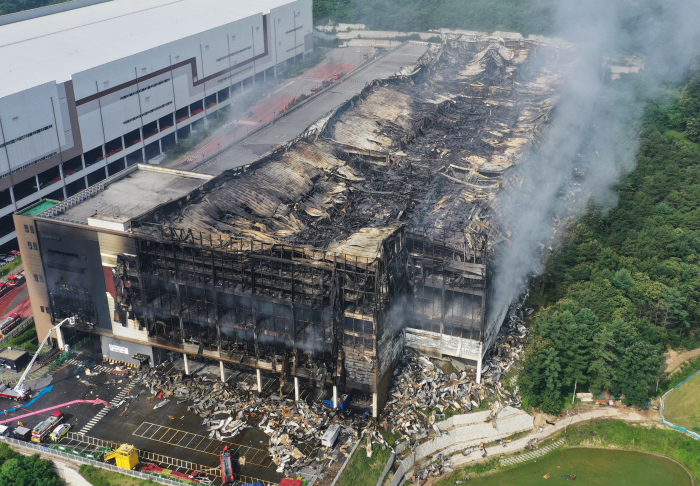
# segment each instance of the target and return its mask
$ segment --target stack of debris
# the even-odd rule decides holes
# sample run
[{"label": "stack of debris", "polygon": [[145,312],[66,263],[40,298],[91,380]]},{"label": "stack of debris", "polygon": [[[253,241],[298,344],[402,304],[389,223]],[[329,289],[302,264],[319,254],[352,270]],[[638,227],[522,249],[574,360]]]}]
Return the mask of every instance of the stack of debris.
[{"label": "stack of debris", "polygon": [[438,477],[444,474],[452,473],[454,470],[449,460],[442,454],[438,454],[436,461],[423,469],[419,470],[412,476],[411,483],[427,481],[429,477]]},{"label": "stack of debris", "polygon": [[[160,366],[139,372],[136,381],[150,390],[152,396],[163,400],[154,407],[158,407],[173,398],[180,403],[191,402],[187,409],[203,418],[202,426],[206,427],[210,439],[225,441],[239,435],[245,428],[258,427],[270,436],[269,452],[273,462],[278,466],[277,471],[293,475],[316,460],[316,453],[323,434],[330,425],[341,424],[345,443],[353,442],[357,437],[357,431],[350,419],[317,403],[311,405],[282,398],[276,393],[264,398],[251,393],[252,385],[243,382],[232,385],[222,383],[214,378],[185,376],[181,370]],[[347,443],[334,451],[326,452],[320,460],[340,460],[349,453]]]},{"label": "stack of debris", "polygon": [[392,433],[410,436],[421,436],[432,430],[439,434],[439,430],[434,423],[444,417],[444,412],[450,410],[461,413],[483,408],[488,404],[494,419],[499,410],[505,406],[519,406],[522,400],[517,385],[512,392],[506,389],[511,383],[503,383],[504,378],[522,355],[528,331],[523,323],[521,305],[511,308],[508,322],[504,324],[494,344],[491,356],[486,359],[482,371],[482,383],[476,383],[476,373],[464,371],[459,375],[455,373],[447,374],[429,359],[410,348],[405,348],[401,359],[394,373],[394,380],[384,412],[387,424],[391,429]]}]

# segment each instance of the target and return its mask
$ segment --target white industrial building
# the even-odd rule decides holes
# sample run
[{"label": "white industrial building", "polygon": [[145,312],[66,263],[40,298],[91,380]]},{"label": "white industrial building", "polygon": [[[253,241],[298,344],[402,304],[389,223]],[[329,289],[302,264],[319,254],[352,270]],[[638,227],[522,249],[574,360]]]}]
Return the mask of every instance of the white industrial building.
[{"label": "white industrial building", "polygon": [[0,18],[0,246],[15,241],[12,213],[44,198],[63,200],[134,163],[151,161],[233,101],[238,93],[267,80],[312,49],[312,0],[73,0],[76,8],[41,16],[41,8],[15,19]]}]

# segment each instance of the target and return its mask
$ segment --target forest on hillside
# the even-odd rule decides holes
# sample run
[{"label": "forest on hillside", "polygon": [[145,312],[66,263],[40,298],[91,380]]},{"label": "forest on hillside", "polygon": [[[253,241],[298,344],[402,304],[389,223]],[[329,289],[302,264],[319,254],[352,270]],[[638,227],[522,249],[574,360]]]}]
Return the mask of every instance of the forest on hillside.
[{"label": "forest on hillside", "polygon": [[528,404],[552,413],[560,412],[566,394],[570,397],[576,384],[578,391],[609,391],[624,395],[627,403],[645,406],[664,376],[664,350],[668,347],[699,347],[700,305],[700,134],[700,72],[688,77],[684,86],[663,86],[662,101],[649,102],[639,129],[639,149],[636,168],[617,187],[618,205],[606,212],[592,205],[585,215],[571,226],[557,251],[550,256],[543,276],[535,283],[531,303],[542,309],[533,320],[530,348],[521,373],[520,383]]},{"label": "forest on hillside", "polygon": [[408,31],[425,31],[443,28],[476,30],[489,32],[500,30],[519,32],[523,34],[551,34],[553,11],[551,0],[363,0],[314,0],[314,21],[317,25],[332,22],[365,23],[370,29]]},{"label": "forest on hillside", "polygon": [[37,8],[55,4],[62,3],[69,0],[0,0],[0,15],[4,15]]}]

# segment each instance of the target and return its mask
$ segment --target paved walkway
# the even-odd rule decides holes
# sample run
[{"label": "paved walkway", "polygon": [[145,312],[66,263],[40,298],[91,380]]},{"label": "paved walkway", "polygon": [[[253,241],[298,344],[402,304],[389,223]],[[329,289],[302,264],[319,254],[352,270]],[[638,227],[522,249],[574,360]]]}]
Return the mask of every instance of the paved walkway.
[{"label": "paved walkway", "polygon": [[500,459],[500,465],[511,465],[520,463],[532,459],[542,456],[561,446],[566,440],[565,438],[561,438],[553,443],[541,448],[536,449],[526,453],[515,456]]},{"label": "paved walkway", "polygon": [[82,477],[78,471],[73,468],[78,467],[66,462],[55,459],[51,459],[54,463],[55,468],[60,477],[62,477],[67,485],[72,486],[93,486],[86,479]]},{"label": "paved walkway", "polygon": [[[602,407],[560,419],[554,426],[546,425],[542,431],[538,430],[529,435],[513,441],[505,447],[498,445],[486,448],[487,457],[493,457],[524,450],[530,440],[536,438],[540,443],[545,439],[560,432],[567,427],[577,424],[599,419],[615,419],[630,422],[659,422],[659,426],[663,426],[660,422],[660,415],[657,411],[654,417],[650,417],[649,413],[640,412],[634,409],[611,407]],[[480,454],[474,453],[465,457],[459,452],[448,458],[454,469],[475,462],[483,460]],[[444,478],[431,478],[423,486],[431,485]],[[413,471],[419,467],[415,466]]]},{"label": "paved walkway", "polygon": [[[87,480],[80,475],[79,470],[79,466],[76,465],[67,461],[63,461],[50,456],[40,455],[40,458],[50,460],[54,463],[54,468],[59,476],[59,477],[63,479],[68,486],[92,486]],[[14,450],[20,453],[28,456],[33,455],[36,451],[31,451],[20,448],[19,449],[15,448]]]},{"label": "paved walkway", "polygon": [[[529,441],[535,438],[540,442],[545,439],[563,430],[567,427],[576,424],[604,418],[621,420],[629,422],[649,422],[649,416],[633,409],[612,407],[601,407],[601,408],[571,416],[567,419],[562,419],[556,422],[554,426],[546,425],[541,432],[537,431],[525,437],[516,440],[509,444],[505,448],[500,445],[493,446],[486,449],[488,456],[496,456],[515,452],[520,450],[524,450]],[[450,458],[452,464],[457,467],[482,459],[479,454],[475,454],[465,457],[460,452]]]}]

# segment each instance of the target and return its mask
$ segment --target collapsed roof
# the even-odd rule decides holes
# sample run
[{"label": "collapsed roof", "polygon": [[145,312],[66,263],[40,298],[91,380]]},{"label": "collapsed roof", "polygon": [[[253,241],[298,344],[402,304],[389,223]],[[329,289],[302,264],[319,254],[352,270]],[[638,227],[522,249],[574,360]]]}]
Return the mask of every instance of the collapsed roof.
[{"label": "collapsed roof", "polygon": [[540,127],[545,123],[556,100],[556,88],[561,81],[559,49],[539,42],[520,40],[511,41],[483,36],[448,34],[441,45],[434,45],[411,71],[368,84],[361,92],[311,128],[304,136],[260,159],[244,171],[229,171],[216,178],[212,188],[202,192],[182,206],[158,216],[158,222],[221,237],[242,237],[270,243],[287,242],[328,250],[357,247],[357,242],[376,243],[376,238],[358,238],[353,246],[347,242],[355,236],[403,223],[413,230],[425,232],[446,228],[490,233],[491,243],[505,237],[488,222],[491,210],[490,204],[499,190],[503,173],[518,162],[527,147],[535,141]]}]

